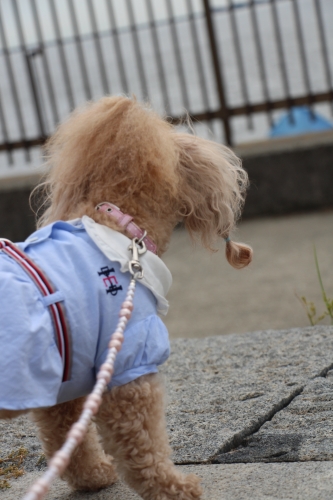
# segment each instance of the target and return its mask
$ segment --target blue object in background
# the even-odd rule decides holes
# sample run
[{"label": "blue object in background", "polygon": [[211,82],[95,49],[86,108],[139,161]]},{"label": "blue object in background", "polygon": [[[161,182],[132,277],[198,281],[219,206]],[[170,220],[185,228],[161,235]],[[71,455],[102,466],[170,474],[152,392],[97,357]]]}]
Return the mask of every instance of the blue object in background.
[{"label": "blue object in background", "polygon": [[271,128],[269,136],[272,138],[279,137],[302,134],[333,129],[333,124],[306,106],[301,106],[299,107],[294,107],[280,118]]}]

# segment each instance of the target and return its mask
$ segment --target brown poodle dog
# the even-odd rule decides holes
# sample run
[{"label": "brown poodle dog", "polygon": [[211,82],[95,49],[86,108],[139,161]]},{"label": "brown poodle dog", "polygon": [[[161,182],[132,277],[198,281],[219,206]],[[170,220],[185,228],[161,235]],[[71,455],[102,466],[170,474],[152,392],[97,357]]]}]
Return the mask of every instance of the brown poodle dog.
[{"label": "brown poodle dog", "polygon": [[[226,240],[226,255],[230,265],[241,269],[251,261],[252,252],[249,247],[230,241],[229,235],[241,211],[248,180],[238,158],[227,147],[184,133],[178,133],[176,129],[158,116],[147,106],[140,105],[136,100],[123,97],[107,97],[74,112],[49,141],[46,147],[49,171],[45,186],[47,193],[46,202],[47,208],[39,222],[40,229],[56,221],[69,221],[86,216],[98,223],[128,236],[125,229],[95,207],[103,201],[110,202],[132,217],[136,225],[147,231],[148,236],[156,245],[159,258],[165,251],[175,226],[182,222],[192,237],[199,236],[204,246],[213,249],[214,240],[221,237]],[[130,486],[145,500],[193,500],[201,497],[200,479],[193,475],[184,476],[177,470],[170,459],[171,452],[165,427],[163,385],[158,373],[148,373],[127,383],[116,386],[104,394],[101,407],[84,440],[75,451],[63,478],[75,489],[88,490],[103,488],[115,482],[117,478],[116,469]],[[50,458],[63,443],[70,427],[78,418],[84,402],[84,396],[49,407],[32,408],[46,456]],[[0,397],[0,418],[13,417],[24,411],[3,405]]]}]

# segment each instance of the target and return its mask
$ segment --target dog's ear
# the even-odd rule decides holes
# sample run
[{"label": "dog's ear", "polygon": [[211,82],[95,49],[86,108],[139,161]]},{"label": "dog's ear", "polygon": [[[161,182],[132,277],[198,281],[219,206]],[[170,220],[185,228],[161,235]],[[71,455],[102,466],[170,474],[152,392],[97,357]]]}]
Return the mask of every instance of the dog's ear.
[{"label": "dog's ear", "polygon": [[186,228],[192,237],[199,233],[204,246],[212,250],[212,246],[217,237],[221,237],[227,240],[226,255],[229,262],[233,267],[240,268],[245,266],[252,260],[252,251],[250,247],[229,241],[229,235],[241,213],[248,184],[248,177],[241,165],[240,159],[227,147],[189,134],[175,133],[175,140],[179,150],[179,163],[178,167],[181,179],[179,195],[180,199],[180,214]]}]

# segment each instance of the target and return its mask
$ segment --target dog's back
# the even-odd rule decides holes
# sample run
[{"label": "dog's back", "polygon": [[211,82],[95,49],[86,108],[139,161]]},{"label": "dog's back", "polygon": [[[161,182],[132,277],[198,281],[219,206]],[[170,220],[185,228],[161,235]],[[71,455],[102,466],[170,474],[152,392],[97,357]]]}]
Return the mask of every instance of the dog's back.
[{"label": "dog's back", "polygon": [[[2,299],[3,312],[0,317],[1,344],[0,353],[0,365],[6,378],[0,386],[0,409],[17,410],[51,406],[86,395],[91,391],[95,382],[96,372],[105,359],[110,337],[117,324],[119,311],[129,283],[129,273],[122,272],[120,263],[106,257],[89,236],[80,219],[72,223],[58,222],[44,227],[18,246],[48,277],[56,292],[44,298],[33,282],[18,263],[0,251],[0,292]],[[141,375],[157,372],[156,365],[160,364],[168,357],[169,351],[168,335],[165,327],[156,314],[156,300],[150,290],[139,284],[135,299],[136,307],[127,329],[123,348],[117,359],[111,386],[125,384]],[[57,345],[56,333],[48,307],[57,301],[63,305],[68,337],[61,346]],[[64,363],[69,363],[67,381],[63,381]]]}]

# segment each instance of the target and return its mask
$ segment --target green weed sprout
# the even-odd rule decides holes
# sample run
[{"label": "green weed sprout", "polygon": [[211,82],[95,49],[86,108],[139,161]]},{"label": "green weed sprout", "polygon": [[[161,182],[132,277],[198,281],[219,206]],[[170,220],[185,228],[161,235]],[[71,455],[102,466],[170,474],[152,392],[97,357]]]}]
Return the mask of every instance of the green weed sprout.
[{"label": "green weed sprout", "polygon": [[322,294],[322,297],[326,308],[323,313],[319,316],[317,316],[317,312],[315,304],[311,301],[308,301],[305,296],[300,297],[296,295],[305,309],[309,320],[312,326],[316,325],[326,317],[329,316],[330,318],[331,325],[333,325],[333,299],[328,298],[324,287],[320,270],[317,255],[316,248],[314,245],[314,255],[316,270]]}]

